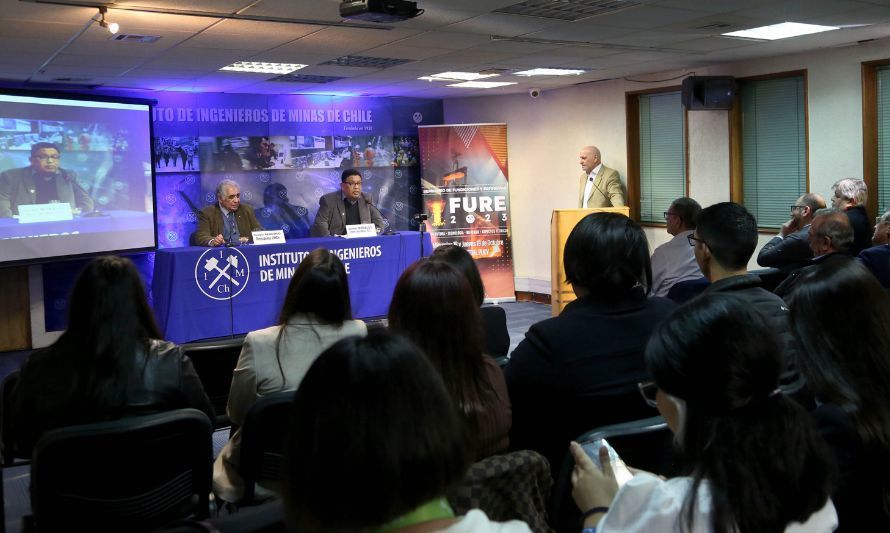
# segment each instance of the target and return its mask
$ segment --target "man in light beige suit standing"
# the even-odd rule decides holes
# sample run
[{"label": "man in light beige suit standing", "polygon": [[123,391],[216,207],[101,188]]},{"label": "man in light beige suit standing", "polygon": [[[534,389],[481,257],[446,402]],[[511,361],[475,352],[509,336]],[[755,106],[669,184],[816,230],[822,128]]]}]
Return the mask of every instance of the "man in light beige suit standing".
[{"label": "man in light beige suit standing", "polygon": [[611,207],[620,207],[625,205],[624,195],[618,172],[601,164],[601,155],[599,149],[594,146],[586,146],[581,149],[579,156],[579,162],[583,171],[580,176],[579,207],[586,208]]}]

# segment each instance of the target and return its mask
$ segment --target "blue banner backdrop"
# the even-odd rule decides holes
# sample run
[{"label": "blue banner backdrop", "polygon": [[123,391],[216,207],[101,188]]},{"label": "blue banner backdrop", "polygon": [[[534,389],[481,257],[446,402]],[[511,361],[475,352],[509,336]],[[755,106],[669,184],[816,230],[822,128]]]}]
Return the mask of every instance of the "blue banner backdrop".
[{"label": "blue banner backdrop", "polygon": [[[254,207],[259,221],[268,229],[284,229],[287,238],[305,237],[317,211],[319,196],[338,189],[341,170],[354,166],[363,173],[363,191],[373,199],[394,230],[416,229],[412,216],[421,211],[418,126],[440,124],[443,120],[442,101],[410,98],[371,98],[299,95],[208,94],[171,92],[154,94],[158,103],[154,109],[152,146],[156,179],[155,203],[158,216],[159,249],[187,246],[190,235],[196,228],[196,211],[215,201],[214,189],[221,179],[233,179],[242,186],[242,201]],[[43,266],[45,321],[46,332],[65,329],[68,297],[73,281],[85,260],[52,262]],[[154,253],[131,255],[151,288]]]}]

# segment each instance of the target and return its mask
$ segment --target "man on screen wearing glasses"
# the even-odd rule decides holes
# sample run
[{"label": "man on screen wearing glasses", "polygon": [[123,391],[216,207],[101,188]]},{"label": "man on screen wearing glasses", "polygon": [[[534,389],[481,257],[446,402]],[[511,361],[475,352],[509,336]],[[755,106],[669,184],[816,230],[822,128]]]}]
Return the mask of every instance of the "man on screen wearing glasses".
[{"label": "man on screen wearing glasses", "polygon": [[385,226],[379,210],[362,191],[362,174],[354,169],[346,169],[341,175],[341,189],[324,195],[320,198],[318,211],[310,233],[312,237],[322,237],[346,234],[346,226],[354,224],[374,223],[379,234]]},{"label": "man on screen wearing glasses", "polygon": [[0,174],[0,217],[11,217],[18,214],[18,205],[64,202],[84,213],[94,210],[94,202],[84,188],[77,182],[75,172],[60,168],[60,148],[55,144],[47,142],[38,142],[31,146],[30,166],[8,170]]}]

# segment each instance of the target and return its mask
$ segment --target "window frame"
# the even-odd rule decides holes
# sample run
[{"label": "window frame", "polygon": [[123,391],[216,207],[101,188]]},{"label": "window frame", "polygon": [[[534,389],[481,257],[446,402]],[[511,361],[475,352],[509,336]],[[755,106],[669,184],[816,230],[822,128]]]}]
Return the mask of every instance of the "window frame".
[{"label": "window frame", "polygon": [[878,142],[877,119],[877,72],[880,68],[890,66],[890,58],[879,60],[861,62],[862,82],[862,115],[863,137],[863,178],[869,190],[868,200],[866,204],[867,211],[878,216],[884,214],[878,211]]}]

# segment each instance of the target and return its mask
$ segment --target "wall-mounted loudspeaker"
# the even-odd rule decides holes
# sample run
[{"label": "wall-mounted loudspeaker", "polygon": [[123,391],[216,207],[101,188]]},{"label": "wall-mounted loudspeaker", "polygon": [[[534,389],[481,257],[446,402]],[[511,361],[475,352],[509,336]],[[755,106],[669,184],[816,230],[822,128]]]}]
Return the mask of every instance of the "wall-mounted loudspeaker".
[{"label": "wall-mounted loudspeaker", "polygon": [[735,78],[728,76],[691,76],[684,79],[682,85],[682,101],[687,110],[727,110],[731,108],[737,90]]}]

